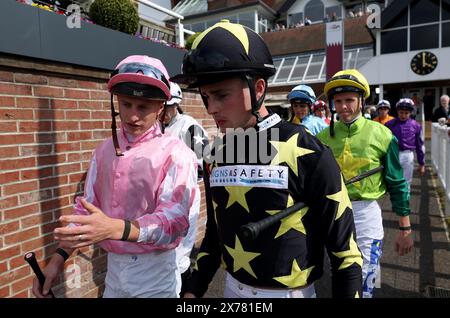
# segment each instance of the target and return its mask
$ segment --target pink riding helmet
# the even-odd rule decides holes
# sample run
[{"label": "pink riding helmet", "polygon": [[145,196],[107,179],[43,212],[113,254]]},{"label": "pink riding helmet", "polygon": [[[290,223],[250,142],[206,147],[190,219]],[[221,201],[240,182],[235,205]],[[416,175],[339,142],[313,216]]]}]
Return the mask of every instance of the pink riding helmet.
[{"label": "pink riding helmet", "polygon": [[[124,83],[134,83],[156,87],[162,92],[166,100],[169,100],[171,96],[170,91],[169,76],[167,71],[162,62],[158,59],[143,55],[132,55],[121,61],[116,67],[108,83],[108,88],[109,92],[113,92],[113,89],[116,85]],[[140,97],[138,93],[133,89],[134,94],[129,94],[131,95]]]}]

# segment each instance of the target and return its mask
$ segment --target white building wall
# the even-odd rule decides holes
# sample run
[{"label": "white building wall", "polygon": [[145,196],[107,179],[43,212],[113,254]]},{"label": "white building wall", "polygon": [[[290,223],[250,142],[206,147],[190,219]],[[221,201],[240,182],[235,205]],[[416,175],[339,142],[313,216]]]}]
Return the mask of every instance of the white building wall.
[{"label": "white building wall", "polygon": [[[361,67],[360,71],[366,76],[370,85],[386,84],[435,81],[440,80],[450,80],[450,47],[446,48],[434,49],[387,54],[375,56],[367,63]],[[418,53],[424,51],[428,51],[433,53],[437,56],[438,62],[438,66],[432,73],[423,76],[415,74],[411,69],[410,64],[412,58]]]}]

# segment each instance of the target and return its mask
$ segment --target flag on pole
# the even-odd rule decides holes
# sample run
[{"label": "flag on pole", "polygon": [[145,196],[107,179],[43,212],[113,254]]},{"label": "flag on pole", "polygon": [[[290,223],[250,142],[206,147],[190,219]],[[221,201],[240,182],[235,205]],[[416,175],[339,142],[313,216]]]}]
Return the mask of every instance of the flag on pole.
[{"label": "flag on pole", "polygon": [[334,74],[343,69],[344,53],[344,33],[343,28],[344,24],[343,20],[339,21],[335,21],[326,23],[326,80],[330,79]]}]

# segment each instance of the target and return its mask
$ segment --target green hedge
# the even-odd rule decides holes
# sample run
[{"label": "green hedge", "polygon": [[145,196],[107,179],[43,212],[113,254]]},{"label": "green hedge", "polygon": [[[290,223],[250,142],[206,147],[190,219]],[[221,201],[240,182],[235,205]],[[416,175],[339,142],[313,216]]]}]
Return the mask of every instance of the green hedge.
[{"label": "green hedge", "polygon": [[198,32],[196,33],[195,33],[188,37],[185,43],[185,49],[190,50],[194,41],[201,33],[202,32]]},{"label": "green hedge", "polygon": [[136,8],[130,0],[96,0],[91,6],[89,10],[89,15],[92,21],[97,24],[112,29],[134,35],[138,29],[139,25],[139,16]]}]

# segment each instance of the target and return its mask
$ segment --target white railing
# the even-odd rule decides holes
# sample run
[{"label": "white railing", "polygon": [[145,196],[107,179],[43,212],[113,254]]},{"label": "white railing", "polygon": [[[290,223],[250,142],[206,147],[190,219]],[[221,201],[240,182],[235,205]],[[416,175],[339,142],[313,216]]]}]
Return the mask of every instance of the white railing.
[{"label": "white railing", "polygon": [[[326,55],[322,51],[310,54],[305,54],[293,55],[285,57],[274,58],[274,62],[277,72],[269,81],[271,87],[277,86],[296,85],[303,83],[322,83],[326,81],[325,77]],[[344,51],[344,62],[347,68],[352,68],[359,69],[372,58],[372,47],[363,47],[365,48],[349,49]]]},{"label": "white railing", "polygon": [[177,43],[179,46],[184,47],[184,34],[186,34],[191,35],[195,33],[189,30],[186,30],[181,22],[184,18],[183,16],[171,10],[167,9],[152,2],[147,0],[136,0],[137,2],[167,14],[176,18],[177,19],[177,23],[175,27],[175,32]]},{"label": "white railing", "polygon": [[431,151],[431,155],[432,163],[437,174],[445,190],[446,196],[446,215],[450,217],[450,137],[448,132],[450,128],[442,126],[437,123],[433,123],[432,126]]}]

